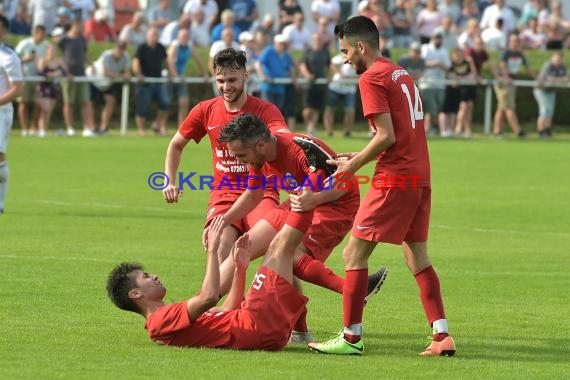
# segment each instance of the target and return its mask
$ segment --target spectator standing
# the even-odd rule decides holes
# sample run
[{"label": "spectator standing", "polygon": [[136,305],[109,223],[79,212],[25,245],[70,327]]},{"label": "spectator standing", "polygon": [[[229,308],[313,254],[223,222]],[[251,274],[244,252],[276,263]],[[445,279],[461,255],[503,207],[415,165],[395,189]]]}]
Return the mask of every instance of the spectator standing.
[{"label": "spectator standing", "polygon": [[397,0],[394,6],[390,12],[391,20],[393,27],[393,34],[392,39],[394,48],[408,48],[413,40],[411,27],[412,28],[414,21],[412,10],[409,5],[409,0]]},{"label": "spectator standing", "polygon": [[103,52],[97,60],[92,66],[96,67],[97,72],[96,75],[107,79],[103,81],[93,81],[90,85],[90,97],[92,102],[103,98],[104,104],[101,114],[99,133],[104,135],[108,133],[110,124],[116,104],[120,100],[122,92],[122,84],[118,81],[127,81],[131,79],[130,71],[131,59],[129,54],[126,50],[127,46],[126,42],[117,42],[114,47]]},{"label": "spectator standing", "polygon": [[77,19],[72,22],[71,28],[58,42],[58,46],[63,54],[63,60],[72,76],[70,80],[66,80],[62,83],[63,109],[64,119],[66,126],[67,135],[71,136],[75,135],[75,130],[73,126],[74,118],[73,111],[76,104],[80,103],[82,108],[82,117],[84,122],[83,129],[83,137],[94,137],[93,109],[89,97],[89,84],[86,82],[75,82],[72,77],[84,77],[85,73],[85,64],[88,63],[87,50],[87,43],[82,34],[82,21]]},{"label": "spectator standing", "polygon": [[410,45],[409,53],[398,60],[398,65],[405,69],[412,77],[417,86],[420,82],[420,81],[424,74],[425,68],[425,60],[421,56],[421,52],[422,46],[419,42],[415,41]]},{"label": "spectator standing", "polygon": [[13,122],[13,110],[12,101],[22,92],[22,81],[23,79],[20,60],[17,54],[10,48],[5,45],[4,42],[9,30],[9,20],[5,16],[0,14],[0,215],[4,213],[4,205],[9,179],[9,170],[6,158],[7,144],[9,135]]},{"label": "spectator standing", "polygon": [[540,137],[552,137],[552,120],[554,113],[556,102],[556,88],[549,86],[553,84],[567,83],[569,79],[567,72],[567,68],[563,61],[562,52],[556,51],[546,63],[542,67],[537,79],[539,83],[538,87],[532,90],[539,107],[539,113],[537,121],[537,129]]},{"label": "spectator standing", "polygon": [[209,29],[213,27],[216,20],[219,12],[219,8],[217,2],[214,0],[188,0],[184,6],[183,12],[192,15],[200,10],[204,12],[204,16],[209,27],[207,28]]},{"label": "spectator standing", "polygon": [[549,50],[560,50],[564,48],[564,43],[568,36],[568,31],[561,24],[560,20],[553,18],[550,22],[547,29],[545,47]]},{"label": "spectator standing", "polygon": [[495,0],[495,3],[489,6],[484,10],[480,23],[480,27],[483,32],[485,29],[493,27],[497,25],[497,20],[500,19],[502,20],[502,32],[506,35],[515,30],[515,17],[513,11],[509,7],[505,5],[505,0]]},{"label": "spectator standing", "polygon": [[291,50],[296,51],[303,51],[310,47],[311,43],[311,34],[308,29],[304,25],[304,18],[303,13],[299,13],[294,14],[294,19],[293,23],[287,26],[283,29],[282,34],[287,37],[290,42],[290,46]]},{"label": "spectator standing", "polygon": [[327,18],[323,17],[322,17],[318,20],[316,32],[320,34],[322,39],[323,43],[331,49],[336,48],[335,44],[336,42],[335,38],[334,33],[331,33],[329,28],[328,26],[328,22]]},{"label": "spectator standing", "polygon": [[64,61],[57,56],[57,47],[54,43],[49,43],[46,48],[45,55],[39,59],[37,67],[38,75],[45,77],[47,81],[37,83],[36,90],[40,112],[40,116],[38,122],[38,137],[46,137],[55,104],[60,95],[61,91],[59,81],[69,75],[69,71]]},{"label": "spectator standing", "polygon": [[71,25],[73,21],[76,17],[71,10],[66,7],[60,7],[57,11],[57,21],[51,35],[55,39],[60,38],[71,29]]},{"label": "spectator standing", "polygon": [[187,65],[192,57],[205,80],[208,80],[208,70],[197,51],[190,42],[189,30],[185,29],[179,29],[176,41],[171,44],[167,52],[167,59],[169,67],[169,71],[174,73],[176,82],[169,84],[170,90],[170,95],[178,97],[178,125],[181,125],[187,115],[189,108],[189,98],[188,85],[185,79],[186,69]]},{"label": "spectator standing", "polygon": [[[293,79],[295,63],[292,57],[288,52],[288,46],[289,42],[284,34],[279,34],[274,37],[274,44],[266,47],[260,57],[256,68],[262,82],[261,85],[262,98],[272,103],[282,110],[285,106],[286,84],[271,83],[275,79]],[[287,99],[287,101],[294,101],[294,99]]]},{"label": "spectator standing", "polygon": [[472,48],[474,43],[474,39],[480,35],[478,24],[477,20],[473,18],[467,21],[466,27],[464,31],[460,34],[457,40],[459,47],[465,50]]},{"label": "spectator standing", "polygon": [[159,0],[158,5],[157,5],[149,10],[148,17],[149,26],[157,28],[158,33],[160,34],[165,26],[172,21],[177,19],[177,15],[171,10],[170,5],[170,0]]},{"label": "spectator standing", "polygon": [[[214,42],[211,46],[209,53],[209,58],[208,67],[211,71],[212,75],[214,75],[213,68],[213,59],[216,54],[221,51],[228,48],[240,49],[239,43],[235,41],[233,28],[225,28],[222,32],[221,36],[222,36],[221,40]],[[218,93],[217,92],[217,88],[214,82],[214,94]]]},{"label": "spectator standing", "polygon": [[442,34],[435,33],[432,38],[430,43],[422,45],[421,56],[425,61],[425,70],[423,79],[420,83],[420,87],[424,109],[424,125],[426,133],[431,130],[433,119],[439,117],[439,122],[440,126],[444,124],[443,119],[442,109],[445,97],[445,84],[435,83],[446,78],[446,74],[451,66],[449,54],[442,44]]},{"label": "spectator standing", "polygon": [[249,31],[254,21],[258,18],[258,14],[257,5],[255,0],[228,0],[228,7],[234,12],[236,19],[236,26],[239,28],[240,32],[245,31]]},{"label": "spectator standing", "polygon": [[461,14],[458,20],[455,20],[457,28],[460,31],[465,30],[468,26],[469,20],[474,19],[478,25],[481,16],[477,2],[477,0],[463,0]]},{"label": "spectator standing", "polygon": [[303,9],[299,4],[297,0],[279,0],[279,31],[283,31],[285,27],[293,23],[295,14],[299,13],[303,14]]},{"label": "spectator standing", "polygon": [[272,42],[276,34],[275,31],[275,22],[273,17],[271,14],[267,14],[260,20],[256,21],[252,27],[254,33],[260,32],[264,33],[268,42]]},{"label": "spectator standing", "polygon": [[89,19],[85,22],[84,34],[84,38],[89,42],[93,41],[98,42],[107,42],[105,41],[115,42],[116,38],[116,34],[114,30],[111,26],[108,21],[108,14],[107,10],[103,9],[97,9],[94,13],[93,17]]},{"label": "spectator standing", "polygon": [[181,13],[178,19],[170,22],[165,26],[160,34],[159,41],[166,49],[173,43],[177,40],[179,31],[183,30],[190,31],[191,21],[191,16],[185,13]]},{"label": "spectator standing", "polygon": [[221,22],[216,25],[212,30],[211,35],[211,41],[214,42],[221,40],[221,34],[223,29],[230,28],[233,30],[233,37],[236,42],[241,31],[235,23],[236,19],[234,12],[229,9],[225,9],[221,14]]},{"label": "spectator standing", "polygon": [[494,51],[501,50],[505,49],[506,45],[506,35],[503,29],[503,19],[497,18],[495,26],[484,29],[481,33],[481,36],[486,46],[489,51]]},{"label": "spectator standing", "polygon": [[[458,84],[456,85],[448,85],[446,89],[446,104],[451,104],[451,112],[456,115],[455,121],[453,117],[446,120],[449,135],[453,134],[467,138],[470,138],[472,133],[471,128],[472,115],[473,107],[476,96],[476,87],[472,84]],[[466,56],[463,49],[459,48],[454,48],[451,55],[452,61],[452,65],[448,74],[448,79],[461,81],[478,79],[477,71],[473,60],[470,56]]]},{"label": "spectator standing", "polygon": [[118,34],[122,31],[124,27],[132,22],[133,17],[136,12],[140,11],[140,5],[139,0],[113,0],[113,6],[115,14],[114,23],[115,32]]},{"label": "spectator standing", "polygon": [[92,17],[96,7],[94,0],[67,0],[68,7],[70,8],[76,19],[80,19],[84,23]]},{"label": "spectator standing", "polygon": [[31,36],[31,26],[29,22],[28,17],[27,11],[24,5],[19,5],[16,11],[15,17],[10,20],[10,28],[9,33],[14,35]]},{"label": "spectator standing", "polygon": [[331,63],[331,69],[334,73],[328,87],[327,104],[323,116],[323,121],[326,132],[329,137],[333,137],[334,113],[334,108],[342,104],[344,111],[344,117],[343,121],[344,133],[344,137],[351,137],[351,130],[354,123],[355,113],[356,83],[346,83],[347,80],[357,80],[358,76],[351,64],[346,63],[342,53],[332,58]]},{"label": "spectator standing", "polygon": [[419,37],[422,44],[428,44],[436,28],[441,24],[443,16],[437,9],[436,0],[427,0],[426,4],[426,8],[420,11],[417,17],[416,21],[418,28]]},{"label": "spectator standing", "polygon": [[[16,52],[19,56],[22,64],[22,69],[24,76],[38,76],[38,71],[37,66],[40,59],[45,55],[48,44],[45,37],[46,33],[45,27],[41,25],[37,25],[32,36],[28,38],[21,40],[16,47]],[[35,133],[35,129],[40,115],[40,110],[36,100],[36,82],[23,82],[22,94],[18,99],[18,114],[22,136]],[[32,115],[30,123],[28,125],[28,115]]]},{"label": "spectator standing", "polygon": [[311,11],[315,22],[318,22],[321,17],[324,17],[328,21],[327,25],[327,29],[332,34],[334,30],[334,27],[340,18],[340,13],[341,9],[338,0],[313,0],[311,6]]},{"label": "spectator standing", "polygon": [[536,18],[530,18],[528,21],[528,26],[519,34],[519,38],[521,42],[522,49],[544,50],[546,46],[547,37],[538,28],[538,22]]},{"label": "spectator standing", "polygon": [[[137,48],[135,56],[133,60],[133,71],[139,80],[136,90],[136,104],[135,119],[140,137],[145,135],[145,121],[147,117],[150,103],[153,99],[158,105],[158,112],[157,116],[158,126],[158,133],[162,135],[167,135],[167,129],[166,123],[169,107],[169,100],[166,87],[163,83],[145,83],[145,78],[161,78],[163,69],[167,67],[167,54],[165,48],[158,41],[158,29],[152,26],[147,32],[146,41]],[[173,73],[169,71],[168,74],[170,79]]]},{"label": "spectator standing", "polygon": [[145,24],[145,18],[143,12],[137,10],[134,14],[131,22],[123,27],[119,35],[119,40],[126,43],[130,46],[134,47],[136,51],[137,47],[146,41],[147,27]]},{"label": "spectator standing", "polygon": [[28,0],[28,13],[32,19],[32,29],[38,25],[42,25],[45,27],[48,34],[51,34],[56,25],[57,19],[57,14],[58,8],[64,5],[64,0]]},{"label": "spectator standing", "polygon": [[208,21],[205,17],[205,13],[201,8],[190,15],[191,19],[190,34],[192,42],[197,46],[202,47],[208,47],[210,44],[210,27]]},{"label": "spectator standing", "polygon": [[306,49],[299,67],[300,74],[310,82],[305,94],[304,101],[303,115],[304,121],[307,127],[307,132],[309,135],[316,136],[316,128],[318,121],[320,112],[322,111],[327,89],[327,84],[315,84],[314,80],[327,79],[328,75],[328,69],[331,59],[328,46],[324,45],[320,33],[313,33],[310,47]]},{"label": "spectator standing", "polygon": [[510,34],[508,42],[507,50],[502,53],[499,65],[500,81],[495,87],[495,91],[497,98],[497,109],[494,118],[494,123],[493,132],[496,137],[502,137],[502,125],[506,116],[508,124],[516,135],[521,138],[526,137],[526,134],[520,127],[516,111],[516,88],[512,83],[519,73],[521,66],[525,66],[527,74],[534,78],[535,75],[525,56],[521,53],[519,40],[517,34]]},{"label": "spectator standing", "polygon": [[455,26],[456,21],[460,18],[461,14],[461,9],[456,0],[441,0],[438,6],[439,12],[444,16],[448,16],[451,18],[452,22]]},{"label": "spectator standing", "polygon": [[453,20],[448,14],[442,17],[441,26],[437,27],[433,32],[442,35],[442,45],[445,49],[449,51],[458,47],[458,41],[456,33],[455,35]]}]

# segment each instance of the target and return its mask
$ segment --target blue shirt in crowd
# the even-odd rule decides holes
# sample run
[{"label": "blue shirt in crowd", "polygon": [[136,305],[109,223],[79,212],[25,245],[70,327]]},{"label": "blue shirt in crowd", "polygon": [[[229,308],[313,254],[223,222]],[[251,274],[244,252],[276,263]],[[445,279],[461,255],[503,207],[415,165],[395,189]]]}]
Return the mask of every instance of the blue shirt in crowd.
[{"label": "blue shirt in crowd", "polygon": [[[266,47],[259,58],[259,61],[264,74],[270,79],[283,78],[290,78],[291,71],[294,65],[293,57],[286,51],[280,55],[274,45],[271,45]],[[285,84],[277,84],[262,82],[261,85],[261,90],[264,91],[282,94],[285,94]]]}]

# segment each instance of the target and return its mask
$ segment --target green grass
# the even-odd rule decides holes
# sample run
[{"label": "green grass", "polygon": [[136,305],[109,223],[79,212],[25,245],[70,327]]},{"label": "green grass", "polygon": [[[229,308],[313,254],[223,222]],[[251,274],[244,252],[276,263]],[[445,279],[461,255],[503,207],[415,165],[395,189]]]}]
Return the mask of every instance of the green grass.
[{"label": "green grass", "polygon": [[[417,358],[429,333],[413,280],[405,268],[398,246],[380,246],[371,257],[371,267],[387,264],[391,272],[381,292],[365,309],[366,355],[362,357],[331,357],[315,354],[299,346],[272,353],[201,349],[182,349],[157,346],[148,340],[141,316],[117,310],[106,297],[103,284],[110,269],[121,260],[140,260],[168,286],[168,300],[178,300],[194,295],[201,283],[205,259],[200,243],[201,229],[208,193],[187,190],[180,204],[168,205],[147,184],[148,174],[161,170],[168,138],[112,137],[96,139],[66,138],[21,138],[14,131],[8,151],[11,177],[6,214],[0,217],[0,278],[2,332],[0,336],[0,378],[192,378],[343,379],[396,378],[567,378],[569,371],[570,328],[568,318],[570,219],[568,163],[570,159],[569,139],[518,141],[514,139],[429,140],[433,178],[433,198],[430,243],[431,258],[439,272],[448,319],[459,350],[454,358]],[[308,284],[304,287],[310,299],[309,324],[318,340],[327,338],[341,327],[341,297]],[[209,144],[189,145],[180,170],[210,174]],[[356,151],[367,142],[363,137],[350,140],[335,138],[329,143],[339,151]],[[340,246],[327,262],[335,271],[342,272]]]}]

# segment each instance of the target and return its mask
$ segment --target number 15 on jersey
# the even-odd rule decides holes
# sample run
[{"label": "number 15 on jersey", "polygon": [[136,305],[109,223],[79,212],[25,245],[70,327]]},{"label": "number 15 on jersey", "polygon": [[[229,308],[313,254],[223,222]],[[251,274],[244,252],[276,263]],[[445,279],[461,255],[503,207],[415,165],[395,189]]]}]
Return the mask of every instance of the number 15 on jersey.
[{"label": "number 15 on jersey", "polygon": [[421,99],[419,95],[419,90],[414,83],[413,89],[414,95],[414,99],[413,103],[409,88],[406,84],[402,83],[401,88],[406,96],[408,102],[410,114],[412,128],[415,129],[416,125],[416,121],[424,119],[423,107]]}]

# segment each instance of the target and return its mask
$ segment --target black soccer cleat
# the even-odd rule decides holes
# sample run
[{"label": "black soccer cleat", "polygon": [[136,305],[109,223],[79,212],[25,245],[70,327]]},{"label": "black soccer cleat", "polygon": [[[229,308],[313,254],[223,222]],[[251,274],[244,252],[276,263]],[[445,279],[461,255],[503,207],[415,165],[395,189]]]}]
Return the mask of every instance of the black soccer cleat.
[{"label": "black soccer cleat", "polygon": [[367,291],[364,302],[366,304],[370,299],[374,295],[378,293],[381,287],[387,276],[388,270],[386,267],[381,267],[377,272],[372,274],[368,276],[368,286]]},{"label": "black soccer cleat", "polygon": [[293,140],[296,144],[302,148],[305,153],[308,163],[310,170],[314,172],[319,169],[323,169],[326,173],[328,177],[329,176],[336,172],[336,166],[325,163],[328,160],[334,159],[331,155],[323,149],[314,141],[308,138],[303,137],[299,136],[295,136]]}]

